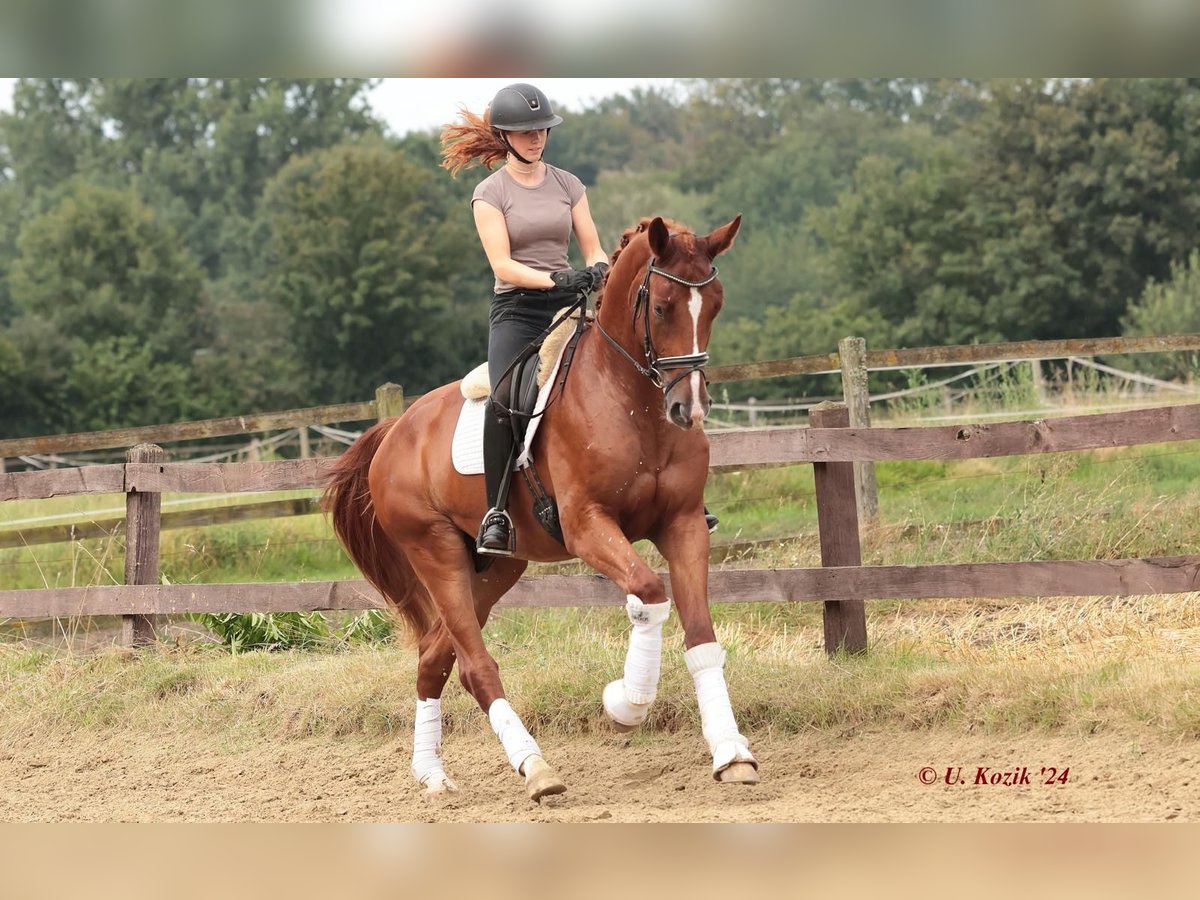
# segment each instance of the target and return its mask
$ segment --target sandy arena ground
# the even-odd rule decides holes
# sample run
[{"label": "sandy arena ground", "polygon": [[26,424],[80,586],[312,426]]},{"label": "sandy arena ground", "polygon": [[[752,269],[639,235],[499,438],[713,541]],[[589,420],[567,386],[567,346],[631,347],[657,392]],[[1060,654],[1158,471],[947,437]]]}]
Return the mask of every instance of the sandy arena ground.
[{"label": "sandy arena ground", "polygon": [[[1129,733],[1077,737],[943,735],[936,732],[890,732],[788,736],[754,735],[751,742],[761,764],[761,785],[724,787],[713,782],[700,735],[660,734],[629,739],[608,734],[542,737],[541,746],[568,786],[568,792],[536,806],[525,798],[522,781],[511,771],[491,733],[448,735],[443,757],[462,790],[453,800],[435,805],[424,802],[408,771],[408,740],[379,743],[357,739],[266,742],[219,734],[205,740],[192,733],[137,734],[113,731],[31,736],[0,750],[0,821],[572,822],[1183,821],[1200,820],[1200,745]],[[1026,771],[1029,784],[975,784],[981,765],[985,781],[996,773]],[[947,768],[961,768],[962,783],[944,784]],[[1043,784],[1053,773],[1068,769],[1067,783]]]}]

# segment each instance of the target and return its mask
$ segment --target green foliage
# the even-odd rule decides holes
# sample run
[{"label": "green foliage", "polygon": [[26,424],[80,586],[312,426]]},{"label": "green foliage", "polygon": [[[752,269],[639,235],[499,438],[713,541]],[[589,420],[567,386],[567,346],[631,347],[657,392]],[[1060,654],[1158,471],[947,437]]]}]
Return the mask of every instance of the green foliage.
[{"label": "green foliage", "polygon": [[351,644],[380,644],[391,641],[397,633],[395,617],[390,611],[375,609],[363,613],[353,618],[344,625],[340,632],[341,638]]},{"label": "green foliage", "polygon": [[[1162,282],[1151,280],[1137,299],[1130,302],[1123,323],[1123,333],[1130,336],[1183,334],[1200,332],[1200,250],[1192,250],[1185,264],[1171,263],[1169,279]],[[1188,377],[1195,371],[1200,355],[1195,353],[1149,354],[1138,362],[1141,369],[1164,378]]]},{"label": "green foliage", "polygon": [[331,634],[327,620],[319,613],[293,613],[259,613],[239,614],[235,613],[193,614],[187,617],[203,625],[215,634],[234,654],[256,650],[302,650],[319,648],[329,643]]},{"label": "green foliage", "polygon": [[148,344],[156,360],[186,360],[193,346],[203,286],[202,271],[174,232],[132,193],[74,181],[54,207],[24,225],[9,279],[14,305],[20,314],[37,317],[54,324],[62,334],[93,340],[137,335]]},{"label": "green foliage", "polygon": [[303,356],[315,364],[309,380],[313,402],[334,402],[348,397],[369,395],[374,386],[390,379],[423,391],[459,376],[467,367],[461,353],[462,324],[453,307],[447,261],[466,254],[460,228],[443,234],[444,212],[430,203],[429,174],[386,146],[375,143],[343,146],[290,161],[269,184],[264,196],[262,213],[268,233],[260,292],[290,316],[290,336]]},{"label": "green foliage", "polygon": [[383,610],[370,610],[351,619],[340,629],[334,629],[322,613],[248,613],[189,614],[188,618],[206,627],[235,655],[256,650],[274,651],[331,649],[340,646],[382,644],[392,639],[394,623],[389,613]]},{"label": "green foliage", "polygon": [[16,315],[10,331],[21,357],[13,366],[22,389],[41,402],[41,418],[51,430],[87,430],[176,420],[191,412],[187,372],[197,337],[202,338],[203,277],[200,269],[173,230],[162,222],[131,193],[74,181],[57,204],[24,225],[8,279]]},{"label": "green foliage", "polygon": [[[4,436],[137,424],[362,399],[388,379],[416,394],[453,379],[485,357],[490,274],[468,208],[476,177],[446,178],[433,131],[390,140],[373,114],[363,79],[19,79],[11,113],[0,113],[0,416]],[[550,142],[549,159],[583,177],[605,247],[644,215],[665,214],[704,231],[741,212],[745,221],[735,249],[720,261],[727,302],[711,351],[719,363],[832,352],[847,333],[863,335],[874,348],[1192,330],[1190,285],[1177,266],[1195,249],[1194,224],[1200,213],[1200,130],[1196,79],[1074,80],[723,78],[680,81],[675,91],[639,91],[569,111]],[[807,378],[729,387],[732,398],[828,394],[826,380]],[[1157,372],[1172,378],[1192,363],[1176,359]]]}]

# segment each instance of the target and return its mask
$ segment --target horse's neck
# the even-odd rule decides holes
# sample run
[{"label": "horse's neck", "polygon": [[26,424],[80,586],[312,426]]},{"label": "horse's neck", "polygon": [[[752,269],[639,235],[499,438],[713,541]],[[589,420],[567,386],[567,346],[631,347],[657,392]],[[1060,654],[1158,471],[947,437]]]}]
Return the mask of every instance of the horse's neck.
[{"label": "horse's neck", "polygon": [[[667,421],[662,409],[664,401],[662,390],[610,345],[597,328],[591,327],[581,338],[574,366],[577,370],[568,377],[568,386],[572,392],[567,402],[587,410],[589,417],[609,427],[634,430],[646,435],[658,435],[657,443],[674,436],[678,429]],[[644,362],[641,350],[630,355],[640,363]]]}]

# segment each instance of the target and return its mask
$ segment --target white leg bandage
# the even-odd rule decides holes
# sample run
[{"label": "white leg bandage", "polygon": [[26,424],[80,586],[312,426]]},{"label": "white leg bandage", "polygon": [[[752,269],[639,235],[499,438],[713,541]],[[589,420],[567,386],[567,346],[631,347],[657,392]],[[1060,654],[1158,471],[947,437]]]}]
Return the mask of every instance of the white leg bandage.
[{"label": "white leg bandage", "polygon": [[414,730],[414,745],[412,763],[413,774],[421,785],[428,785],[432,776],[436,773],[441,773],[444,777],[444,765],[440,757],[440,749],[442,734],[442,723],[440,699],[421,700],[416,701],[416,712]]},{"label": "white leg bandage", "polygon": [[635,726],[645,720],[651,703],[655,699],[661,666],[662,628],[670,612],[670,601],[654,604],[644,604],[636,595],[627,595],[626,610],[632,625],[623,678],[607,685],[603,693],[603,705],[609,716],[620,725]]},{"label": "white leg bandage", "polygon": [[733,714],[723,673],[725,652],[718,643],[708,643],[694,647],[684,653],[685,661],[694,681],[702,722],[703,734],[709,745],[714,760],[713,771],[715,775],[735,761],[757,764],[749,750],[747,739],[740,734]]},{"label": "white leg bandage", "polygon": [[518,716],[506,699],[501,698],[492,703],[488,711],[489,720],[494,731],[500,740],[511,765],[518,774],[522,774],[522,765],[532,755],[542,755],[539,746],[528,732]]}]

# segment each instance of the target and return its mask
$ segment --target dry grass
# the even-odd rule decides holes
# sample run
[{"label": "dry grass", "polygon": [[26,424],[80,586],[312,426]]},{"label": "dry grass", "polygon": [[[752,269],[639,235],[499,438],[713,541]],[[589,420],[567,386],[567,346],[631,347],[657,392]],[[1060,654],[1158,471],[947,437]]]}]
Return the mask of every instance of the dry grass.
[{"label": "dry grass", "polygon": [[[1177,737],[1200,737],[1200,593],[1167,597],[881,603],[869,605],[870,652],[862,657],[825,657],[818,604],[717,607],[718,639],[728,648],[727,678],[742,727],[755,731],[851,733],[861,728],[946,729],[995,733],[1051,732],[1084,733],[1136,725]],[[201,642],[136,654],[115,648],[87,656],[10,646],[0,648],[0,740],[95,727],[222,733],[288,738],[356,735],[383,737],[410,730],[416,654],[404,647],[373,647],[326,653],[251,653],[233,656]],[[489,626],[488,637],[512,698],[534,731],[582,733],[605,727],[598,703],[600,688],[621,670],[628,628],[619,609],[502,612]],[[675,617],[668,624],[662,686],[647,729],[665,732],[700,727],[691,684],[683,664],[681,635]],[[445,705],[450,730],[483,728],[481,713],[455,681],[446,692]]]}]

